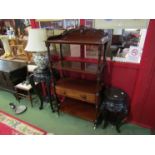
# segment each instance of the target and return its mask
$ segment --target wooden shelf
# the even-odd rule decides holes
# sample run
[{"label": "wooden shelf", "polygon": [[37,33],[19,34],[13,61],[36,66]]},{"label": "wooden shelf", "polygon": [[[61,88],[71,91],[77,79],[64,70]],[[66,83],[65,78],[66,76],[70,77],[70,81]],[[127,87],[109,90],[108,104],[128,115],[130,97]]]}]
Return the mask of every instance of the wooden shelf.
[{"label": "wooden shelf", "polygon": [[96,64],[87,63],[81,62],[77,62],[65,61],[61,61],[63,62],[58,62],[53,65],[53,68],[55,68],[59,70],[62,70],[71,71],[89,74],[95,74],[96,76],[97,72],[97,69],[98,65]]},{"label": "wooden shelf", "polygon": [[[74,57],[68,57],[67,56],[63,57],[64,62],[65,61],[78,62],[90,63],[94,64],[98,64],[98,60],[94,58],[88,58]],[[102,62],[101,61],[101,63],[102,63]]]},{"label": "wooden shelf", "polygon": [[99,88],[97,87],[96,82],[96,81],[85,80],[77,79],[68,78],[64,78],[60,80],[56,83],[56,88],[61,88],[75,90],[82,92],[90,93],[91,94],[95,94]]},{"label": "wooden shelf", "polygon": [[86,120],[94,122],[96,117],[95,105],[88,104],[84,102],[72,99],[66,98],[64,102],[62,104],[61,102],[60,111],[73,115],[74,116],[76,116]]}]

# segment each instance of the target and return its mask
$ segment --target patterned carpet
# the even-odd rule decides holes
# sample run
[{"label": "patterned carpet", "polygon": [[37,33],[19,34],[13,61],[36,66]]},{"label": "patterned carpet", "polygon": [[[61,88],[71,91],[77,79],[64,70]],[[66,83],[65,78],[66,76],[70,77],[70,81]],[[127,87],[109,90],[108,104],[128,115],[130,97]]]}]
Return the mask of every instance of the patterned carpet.
[{"label": "patterned carpet", "polygon": [[30,124],[12,116],[2,111],[0,111],[0,135],[43,135],[47,134],[47,132]]}]

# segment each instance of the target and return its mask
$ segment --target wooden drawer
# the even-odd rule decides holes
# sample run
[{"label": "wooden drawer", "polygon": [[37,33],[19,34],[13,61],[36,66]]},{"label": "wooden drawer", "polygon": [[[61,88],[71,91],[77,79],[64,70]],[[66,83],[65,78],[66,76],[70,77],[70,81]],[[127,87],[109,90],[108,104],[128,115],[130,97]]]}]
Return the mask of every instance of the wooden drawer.
[{"label": "wooden drawer", "polygon": [[72,98],[82,100],[80,101],[85,101],[90,103],[95,104],[96,100],[96,94],[91,94],[86,92],[82,92],[77,90],[70,89],[58,87],[56,85],[56,92],[59,96],[60,95]]}]

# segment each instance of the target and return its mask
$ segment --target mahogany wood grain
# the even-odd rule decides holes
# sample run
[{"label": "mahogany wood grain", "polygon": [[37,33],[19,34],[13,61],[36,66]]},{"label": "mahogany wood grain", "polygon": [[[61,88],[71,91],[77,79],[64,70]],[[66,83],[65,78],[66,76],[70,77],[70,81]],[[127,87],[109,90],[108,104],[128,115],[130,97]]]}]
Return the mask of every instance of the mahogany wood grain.
[{"label": "mahogany wood grain", "polygon": [[81,64],[83,63],[79,62],[71,62],[61,61],[63,62],[58,62],[53,65],[53,68],[55,68],[59,70],[63,70],[77,72],[83,73],[94,74],[96,75],[97,73],[97,68],[98,70],[97,66],[98,68],[97,64],[86,63],[82,62],[84,63],[84,67],[81,67]]},{"label": "mahogany wood grain", "polygon": [[[104,67],[106,63],[105,54],[103,54],[104,51],[102,47],[106,46],[110,39],[109,38],[107,34],[105,34],[103,30],[92,29],[90,28],[80,27],[80,28],[68,30],[61,34],[56,36],[50,36],[46,42],[46,45],[48,49],[48,53],[50,53],[50,44],[60,44],[60,48],[62,44],[77,44],[81,46],[80,51],[81,55],[79,59],[78,57],[74,63],[71,59],[67,59],[70,60],[67,62],[63,60],[68,60],[64,57],[63,56],[62,49],[61,47],[60,50],[60,62],[54,63],[54,61],[50,62],[52,67],[57,69],[62,73],[61,80],[57,81],[56,84],[54,82],[54,86],[55,90],[54,93],[56,96],[61,95],[72,99],[72,100],[71,104],[67,99],[67,106],[60,106],[64,111],[78,116],[82,116],[86,119],[94,121],[94,126],[96,123],[97,115],[100,95],[99,97],[99,95],[102,87],[101,75],[103,71]],[[84,46],[87,45],[95,45],[99,46],[97,51],[99,56],[97,61],[90,62],[93,60],[86,58],[85,57],[84,50]],[[83,80],[79,79],[77,79],[65,78],[65,77],[64,73],[69,71],[70,72],[76,72],[80,75]],[[95,81],[91,81],[84,79],[85,74],[89,74],[96,77]],[[66,105],[66,104],[61,103],[61,104]],[[49,59],[50,61],[50,56]]]},{"label": "mahogany wood grain", "polygon": [[73,115],[74,116],[76,116],[86,120],[94,122],[96,118],[96,116],[95,105],[90,104],[86,104],[85,102],[74,100],[75,99],[66,98],[64,102],[62,104],[61,102],[60,111]]},{"label": "mahogany wood grain", "polygon": [[88,28],[82,27],[79,29],[80,28],[74,29],[72,29],[68,31],[65,31],[63,34],[56,36],[49,37],[47,41],[45,42],[50,44],[50,43],[67,44],[72,44],[89,45],[100,45],[106,43],[109,39],[106,34],[105,34],[103,30],[90,29]]},{"label": "mahogany wood grain", "polygon": [[68,78],[64,79],[63,79],[58,82],[57,81],[56,88],[56,92],[59,96],[60,95],[64,96],[69,97],[83,101],[85,101],[91,104],[95,104],[96,100],[96,96],[97,90],[100,88],[97,88],[96,83],[97,82],[92,81],[80,80]]}]

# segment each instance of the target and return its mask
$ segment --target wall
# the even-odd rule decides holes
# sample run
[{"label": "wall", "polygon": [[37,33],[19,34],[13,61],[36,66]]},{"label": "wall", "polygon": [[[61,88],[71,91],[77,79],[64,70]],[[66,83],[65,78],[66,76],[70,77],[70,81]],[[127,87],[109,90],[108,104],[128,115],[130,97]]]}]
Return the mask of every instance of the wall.
[{"label": "wall", "polygon": [[108,29],[123,28],[146,28],[148,25],[149,20],[141,19],[117,19],[109,20],[99,19],[95,19],[95,28],[102,29]]},{"label": "wall", "polygon": [[105,78],[105,81],[107,85],[111,85],[122,89],[126,92],[127,92],[130,98],[130,102],[132,99],[133,95],[135,87],[135,86],[137,79],[140,66],[140,64],[128,63],[115,62],[109,61],[108,63],[107,70]]},{"label": "wall", "polygon": [[155,62],[155,19],[151,20],[150,21],[144,46],[143,56],[142,54],[141,64],[137,81],[135,88],[134,97],[133,95],[132,104],[134,105],[131,110],[132,110],[132,119],[133,121],[146,127],[153,128],[155,129],[155,64],[154,66]]}]

